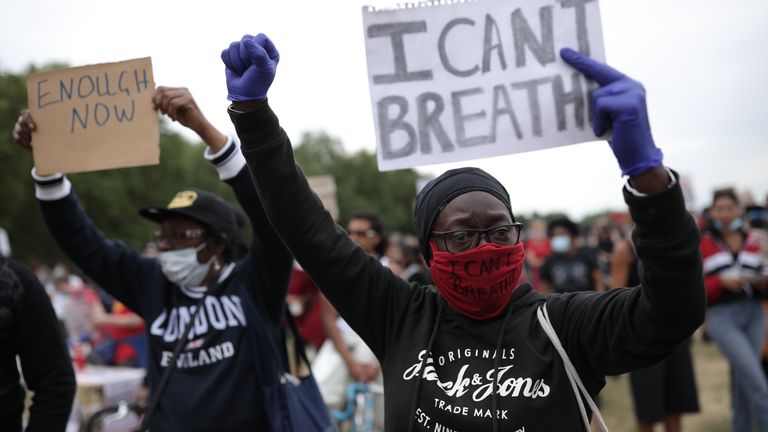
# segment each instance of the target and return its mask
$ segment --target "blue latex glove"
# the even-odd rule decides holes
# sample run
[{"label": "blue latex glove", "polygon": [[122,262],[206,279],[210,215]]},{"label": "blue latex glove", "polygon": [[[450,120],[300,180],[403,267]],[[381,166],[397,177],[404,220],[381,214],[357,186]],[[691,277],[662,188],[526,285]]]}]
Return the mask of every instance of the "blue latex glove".
[{"label": "blue latex glove", "polygon": [[633,177],[662,164],[662,151],[655,146],[651,133],[646,106],[645,90],[642,84],[607,66],[568,48],[564,48],[559,52],[564,61],[587,77],[598,83],[601,87],[595,90],[592,95],[593,111],[593,132],[599,137],[609,130],[613,133],[609,143],[624,175]]},{"label": "blue latex glove", "polygon": [[226,49],[222,51],[221,57],[226,67],[226,80],[228,91],[228,100],[235,101],[264,100],[267,95],[267,91],[274,79],[279,58],[279,54],[271,40],[263,33],[256,36],[246,35],[239,41],[234,42]]}]

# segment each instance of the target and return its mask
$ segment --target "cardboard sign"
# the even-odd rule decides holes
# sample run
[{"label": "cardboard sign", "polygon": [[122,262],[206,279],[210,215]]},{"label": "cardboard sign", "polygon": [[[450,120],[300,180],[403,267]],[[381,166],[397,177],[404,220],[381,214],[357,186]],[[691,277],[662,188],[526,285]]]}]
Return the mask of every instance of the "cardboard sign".
[{"label": "cardboard sign", "polygon": [[337,191],[334,177],[329,175],[319,175],[317,176],[311,176],[307,177],[308,182],[310,187],[313,191],[319,197],[325,208],[331,215],[334,220],[337,220],[339,215],[339,209],[337,199]]},{"label": "cardboard sign", "polygon": [[568,66],[559,57],[559,48],[570,47],[599,61],[604,61],[604,51],[597,0],[434,0],[386,11],[364,6],[363,15],[369,82],[377,139],[378,164],[382,171],[529,151],[595,140],[591,127],[591,115],[588,94],[596,85]]},{"label": "cardboard sign", "polygon": [[30,75],[27,79],[29,109],[37,127],[32,139],[34,158],[37,174],[68,173],[157,164],[159,160],[159,136],[158,117],[150,102],[154,87],[151,58],[141,58],[132,60],[50,71]]}]

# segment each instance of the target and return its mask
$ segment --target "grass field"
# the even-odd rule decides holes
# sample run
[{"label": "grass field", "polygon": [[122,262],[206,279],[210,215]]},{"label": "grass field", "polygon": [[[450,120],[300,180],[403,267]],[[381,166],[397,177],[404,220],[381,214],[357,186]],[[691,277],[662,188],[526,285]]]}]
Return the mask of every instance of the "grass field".
[{"label": "grass field", "polygon": [[[707,343],[702,341],[701,333],[697,333],[692,344],[692,351],[701,412],[694,414],[688,414],[683,417],[683,430],[694,432],[724,432],[730,430],[730,415],[731,417],[729,368],[727,363],[713,343]],[[619,377],[608,377],[606,386],[600,396],[602,405],[601,411],[611,432],[632,432],[636,430],[628,377],[624,375]],[[663,431],[662,426],[656,425],[656,431]]]}]

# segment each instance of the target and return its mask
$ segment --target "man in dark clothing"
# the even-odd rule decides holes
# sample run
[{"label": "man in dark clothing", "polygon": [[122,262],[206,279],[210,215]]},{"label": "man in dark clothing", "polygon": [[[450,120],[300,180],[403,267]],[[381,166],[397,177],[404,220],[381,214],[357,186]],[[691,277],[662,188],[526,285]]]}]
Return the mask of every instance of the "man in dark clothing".
[{"label": "man in dark clothing", "polygon": [[541,269],[541,285],[543,293],[562,293],[582,291],[592,291],[601,292],[605,290],[601,273],[596,257],[583,248],[578,247],[579,237],[578,225],[567,218],[560,218],[549,222],[547,231],[551,247],[552,253],[545,261]]},{"label": "man in dark clothing", "polygon": [[71,411],[75,390],[75,379],[71,361],[53,309],[45,290],[32,272],[18,262],[0,257],[0,431],[22,431],[22,415],[24,408],[25,392],[21,384],[16,360],[18,356],[26,385],[34,394],[29,412],[27,431],[60,431],[65,429]]},{"label": "man in dark clothing", "polygon": [[229,114],[242,141],[244,155],[270,221],[299,262],[340,313],[379,358],[384,375],[386,431],[488,430],[566,431],[588,429],[591,406],[585,409],[582,396],[590,402],[605,384],[605,377],[649,365],[668,355],[703,322],[704,294],[698,247],[700,234],[685,207],[677,176],[662,165],[662,155],[651,137],[642,85],[618,72],[567,48],[560,52],[563,60],[603,86],[593,92],[596,136],[612,129],[611,149],[628,181],[623,193],[636,223],[636,246],[644,270],[640,286],[601,293],[554,294],[546,298],[519,282],[525,258],[507,190],[494,177],[474,167],[451,170],[427,184],[417,197],[415,216],[420,245],[433,276],[434,286],[409,285],[359,248],[324,210],[295,162],[289,140],[265,98],[280,55],[270,40],[263,34],[244,37],[222,52],[230,101]]},{"label": "man in dark clothing", "polygon": [[[107,239],[83,212],[68,180],[62,175],[40,176],[33,172],[41,210],[51,233],[68,256],[99,285],[144,319],[148,327],[150,363],[147,371],[152,392],[173,357],[174,348],[186,329],[191,328],[189,341],[181,352],[151,421],[151,429],[161,431],[221,431],[268,430],[262,398],[263,370],[256,370],[254,364],[271,364],[272,353],[263,353],[254,343],[247,327],[262,322],[271,327],[265,331],[279,335],[292,258],[267,221],[235,140],[222,134],[207,121],[186,89],[159,87],[153,97],[156,108],[196,132],[208,146],[205,156],[216,168],[221,179],[230,185],[250,220],[254,233],[249,253],[238,260],[239,226],[237,213],[219,197],[194,189],[180,191],[166,207],[151,207],[140,210],[143,216],[160,223],[161,229],[155,240],[160,250],[160,259],[144,257],[117,241]],[[28,114],[24,112],[14,133],[18,144],[29,148],[34,124]],[[196,320],[191,317],[199,310]]]}]

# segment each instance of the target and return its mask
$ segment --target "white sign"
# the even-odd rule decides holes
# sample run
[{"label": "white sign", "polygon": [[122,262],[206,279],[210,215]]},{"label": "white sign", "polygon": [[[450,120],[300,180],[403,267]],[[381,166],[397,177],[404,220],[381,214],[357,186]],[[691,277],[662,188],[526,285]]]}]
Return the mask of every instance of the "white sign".
[{"label": "white sign", "polygon": [[591,127],[591,115],[588,94],[596,85],[565,64],[559,57],[559,48],[570,47],[599,61],[604,61],[604,49],[597,0],[441,0],[406,5],[396,9],[362,8],[369,81],[377,138],[378,169],[389,170],[523,152],[595,140]]}]

